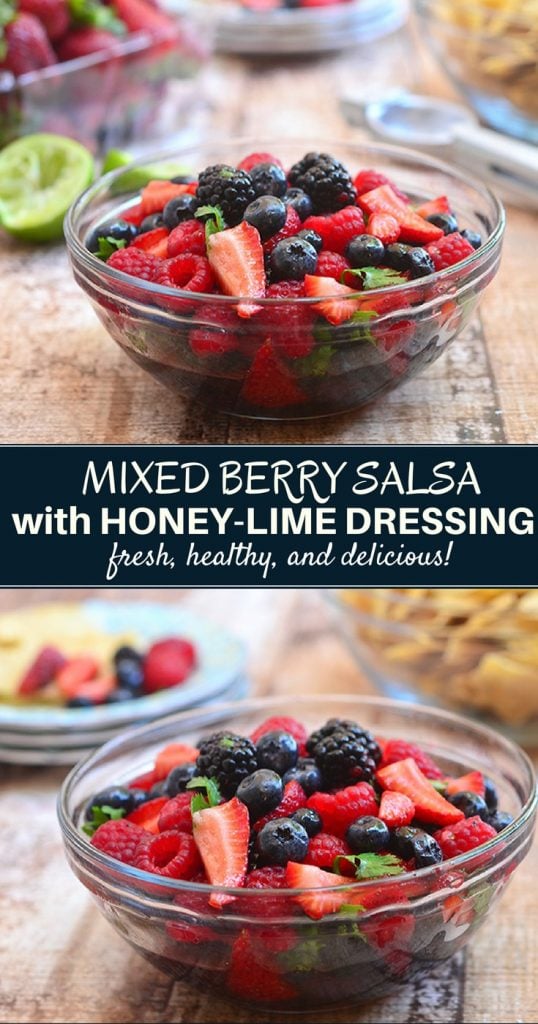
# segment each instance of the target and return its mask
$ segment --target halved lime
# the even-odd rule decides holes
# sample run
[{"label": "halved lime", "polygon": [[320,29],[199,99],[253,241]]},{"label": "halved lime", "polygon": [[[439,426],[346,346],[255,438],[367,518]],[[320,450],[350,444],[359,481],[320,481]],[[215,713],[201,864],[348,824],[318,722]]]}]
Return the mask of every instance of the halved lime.
[{"label": "halved lime", "polygon": [[63,219],[71,203],[93,181],[94,163],[91,153],[79,143],[66,137],[50,134],[35,134],[20,138],[0,151],[0,225],[9,233],[23,240],[38,242],[51,241],[62,237]]},{"label": "halved lime", "polygon": [[134,160],[133,156],[123,150],[111,149],[105,156],[102,168],[102,174],[124,167],[127,169],[114,181],[111,188],[112,194],[119,194],[129,191],[140,191],[152,180],[168,180],[178,175],[190,173],[190,169],[183,164],[175,162],[162,162],[137,166],[129,166]]}]

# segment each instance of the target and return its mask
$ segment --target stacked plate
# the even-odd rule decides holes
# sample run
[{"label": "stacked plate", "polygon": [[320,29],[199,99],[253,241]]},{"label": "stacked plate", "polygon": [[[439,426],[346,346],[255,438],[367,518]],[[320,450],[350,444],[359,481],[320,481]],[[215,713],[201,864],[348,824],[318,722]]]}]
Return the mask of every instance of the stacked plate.
[{"label": "stacked plate", "polygon": [[177,606],[155,603],[87,601],[81,605],[95,628],[111,633],[134,632],[146,646],[167,635],[182,635],[194,643],[198,653],[198,669],[182,684],[148,696],[121,703],[78,709],[0,704],[0,761],[22,764],[70,765],[126,727],[147,722],[166,714],[185,710],[217,700],[233,700],[244,696],[247,690],[245,671],[245,653],[241,642],[220,628]]},{"label": "stacked plate", "polygon": [[350,0],[320,7],[279,8],[266,11],[255,11],[235,2],[219,2],[215,7],[213,16],[217,51],[248,55],[285,55],[312,54],[335,51],[371,41],[399,28],[406,20],[408,12],[408,0]]}]

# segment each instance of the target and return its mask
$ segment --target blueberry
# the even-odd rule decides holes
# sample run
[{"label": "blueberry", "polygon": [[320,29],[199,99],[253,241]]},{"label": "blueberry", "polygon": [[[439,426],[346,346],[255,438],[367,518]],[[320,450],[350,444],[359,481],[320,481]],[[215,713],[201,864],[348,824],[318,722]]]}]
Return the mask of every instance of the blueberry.
[{"label": "blueberry", "polygon": [[244,220],[256,227],[262,240],[265,241],[270,238],[282,228],[286,220],[286,208],[282,200],[275,196],[269,195],[263,195],[252,201],[247,207],[243,216]]},{"label": "blueberry", "polygon": [[410,271],[413,278],[418,278],[427,276],[435,272],[435,265],[430,255],[427,250],[421,247],[413,247],[407,254],[407,269]]},{"label": "blueberry", "polygon": [[399,271],[404,271],[408,269],[408,255],[412,248],[411,246],[400,243],[392,243],[386,247],[385,252],[384,263],[390,268]]},{"label": "blueberry", "polygon": [[291,815],[291,820],[298,822],[305,830],[310,838],[321,832],[323,825],[322,820],[319,814],[313,809],[306,807],[301,807]]},{"label": "blueberry", "polygon": [[267,162],[263,162],[252,168],[249,173],[257,196],[272,195],[277,197],[281,197],[285,195],[287,187],[287,182],[286,175],[283,169],[275,164]]},{"label": "blueberry", "polygon": [[514,819],[511,815],[506,812],[499,811],[495,811],[489,815],[486,822],[491,825],[498,833],[502,831],[511,824]]},{"label": "blueberry", "polygon": [[299,783],[307,796],[309,796],[321,788],[322,782],[321,774],[314,760],[309,758],[298,758],[297,764],[288,770],[283,777],[284,784],[294,780]]},{"label": "blueberry", "polygon": [[462,238],[463,236],[475,250],[480,248],[482,244],[482,239],[480,234],[474,231],[467,229],[461,231]]},{"label": "blueberry", "polygon": [[149,795],[148,791],[136,788],[134,788],[129,790],[132,798],[131,811],[136,809],[143,804],[149,799]]},{"label": "blueberry", "polygon": [[284,195],[284,200],[287,206],[293,207],[300,218],[302,222],[313,213],[313,206],[311,198],[303,190],[296,188],[289,188]]},{"label": "blueberry", "polygon": [[144,674],[141,661],[128,657],[124,657],[116,661],[116,677],[119,688],[130,690],[132,696],[138,695],[142,689],[144,681]]},{"label": "blueberry", "polygon": [[477,816],[481,817],[483,820],[487,820],[489,812],[486,802],[482,797],[470,791],[461,791],[448,797],[449,802],[463,812],[466,818]]},{"label": "blueberry", "polygon": [[258,741],[256,745],[256,754],[259,767],[269,769],[280,775],[284,774],[291,768],[295,767],[298,757],[298,747],[297,742],[293,736],[283,730],[273,730],[264,734]]},{"label": "blueberry", "polygon": [[158,228],[162,228],[164,224],[162,213],[158,212],[147,216],[143,220],[140,225],[139,233],[144,233]]},{"label": "blueberry", "polygon": [[310,228],[311,229],[303,229],[298,232],[297,233],[296,237],[302,238],[315,248],[315,250],[319,253],[323,247],[323,238],[316,231]]},{"label": "blueberry", "polygon": [[127,645],[123,645],[114,652],[113,659],[114,665],[117,666],[118,662],[124,660],[135,661],[141,664],[143,661],[143,655],[134,648]]},{"label": "blueberry", "polygon": [[135,225],[123,220],[119,220],[100,225],[91,232],[87,239],[86,244],[87,248],[92,252],[97,252],[99,248],[99,238],[105,237],[110,237],[119,241],[125,241],[127,244],[135,238],[138,233],[138,229]]},{"label": "blueberry", "polygon": [[114,786],[100,791],[91,798],[88,802],[85,809],[84,816],[86,821],[93,821],[93,815],[92,808],[95,806],[99,807],[106,806],[123,810],[128,814],[132,810],[137,797],[133,795],[133,791],[121,786]]},{"label": "blueberry", "polygon": [[166,780],[162,780],[155,783],[149,790],[148,799],[153,799],[167,795],[166,790]]},{"label": "blueberry", "polygon": [[487,777],[484,778],[485,792],[484,798],[489,810],[492,812],[496,811],[498,806],[498,796],[496,788],[492,780]]},{"label": "blueberry", "polygon": [[105,701],[105,704],[111,704],[120,703],[134,699],[135,695],[131,689],[121,687],[117,687],[108,695]]},{"label": "blueberry", "polygon": [[266,768],[262,768],[254,772],[241,781],[236,792],[237,798],[248,807],[251,820],[255,821],[274,810],[282,800],[283,790],[283,784],[280,775],[273,771]]},{"label": "blueberry", "polygon": [[381,819],[367,815],[359,818],[349,826],[346,835],[346,839],[353,852],[358,853],[377,852],[388,847],[390,836],[389,829]]},{"label": "blueberry", "polygon": [[277,243],[270,256],[270,264],[272,277],[275,281],[282,280],[302,280],[306,274],[313,274],[316,270],[318,255],[315,248],[304,239],[294,236]]},{"label": "blueberry", "polygon": [[458,231],[458,223],[456,217],[450,213],[438,213],[427,217],[426,220],[436,226],[442,229],[444,234],[447,235],[452,233]]},{"label": "blueberry", "polygon": [[395,854],[405,860],[414,858],[417,868],[426,867],[441,862],[443,858],[441,848],[435,839],[425,831],[415,827],[408,826],[395,829],[391,838],[391,848]]},{"label": "blueberry", "polygon": [[165,791],[167,796],[172,797],[186,791],[187,785],[197,773],[196,763],[186,763],[174,767],[169,773],[166,780]]},{"label": "blueberry", "polygon": [[366,234],[362,234],[354,237],[349,243],[346,250],[346,256],[353,268],[357,268],[369,266],[377,266],[383,261],[385,254],[385,247],[382,241],[374,236]]},{"label": "blueberry", "polygon": [[186,193],[175,197],[168,201],[163,210],[162,214],[164,226],[170,229],[174,228],[184,221],[192,219],[198,207],[199,203],[195,196]]},{"label": "blueberry", "polygon": [[309,838],[305,828],[296,821],[289,818],[279,818],[266,823],[259,833],[257,841],[257,848],[261,863],[268,865],[284,866],[290,861],[302,861],[306,855],[308,850]]},{"label": "blueberry", "polygon": [[192,184],[197,180],[190,174],[178,174],[170,179],[171,182],[175,184]]},{"label": "blueberry", "polygon": [[96,706],[94,701],[87,697],[74,697],[70,699],[66,702],[66,707],[74,709],[79,708],[88,708]]}]

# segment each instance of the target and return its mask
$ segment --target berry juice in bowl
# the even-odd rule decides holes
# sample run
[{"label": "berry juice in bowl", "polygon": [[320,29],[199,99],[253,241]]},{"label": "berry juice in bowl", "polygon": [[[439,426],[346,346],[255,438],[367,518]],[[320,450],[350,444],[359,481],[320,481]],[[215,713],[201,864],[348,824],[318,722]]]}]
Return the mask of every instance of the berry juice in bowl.
[{"label": "berry juice in bowl", "polygon": [[356,1006],[388,993],[460,950],[480,927],[531,845],[536,809],[536,787],[532,767],[522,750],[495,733],[451,714],[377,698],[321,697],[250,701],[173,716],[119,737],[81,763],[65,781],[58,811],[70,866],[95,898],[103,914],[140,953],[169,974],[199,989],[268,1009],[303,1011]]},{"label": "berry juice in bowl", "polygon": [[165,157],[179,161],[181,173],[166,181],[153,180],[138,192],[129,187],[133,171],[108,175],[81,195],[66,219],[66,236],[74,273],[110,334],[133,360],[184,398],[202,402],[216,410],[254,418],[293,419],[316,417],[354,409],[398,385],[436,359],[469,321],[483,290],[497,272],[504,224],[503,210],[491,192],[443,164],[418,154],[390,147],[311,142],[256,142],[247,141],[200,147]]}]

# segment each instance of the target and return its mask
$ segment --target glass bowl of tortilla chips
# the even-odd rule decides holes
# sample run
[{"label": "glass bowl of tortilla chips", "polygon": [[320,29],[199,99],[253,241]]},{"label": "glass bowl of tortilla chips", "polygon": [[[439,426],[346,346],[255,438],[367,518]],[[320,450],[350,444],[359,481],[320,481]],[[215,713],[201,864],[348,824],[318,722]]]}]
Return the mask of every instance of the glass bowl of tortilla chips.
[{"label": "glass bowl of tortilla chips", "polygon": [[362,669],[382,691],[390,695],[462,711],[501,729],[519,742],[532,745],[538,743],[538,590],[508,589],[356,589],[331,593],[352,649]]}]

